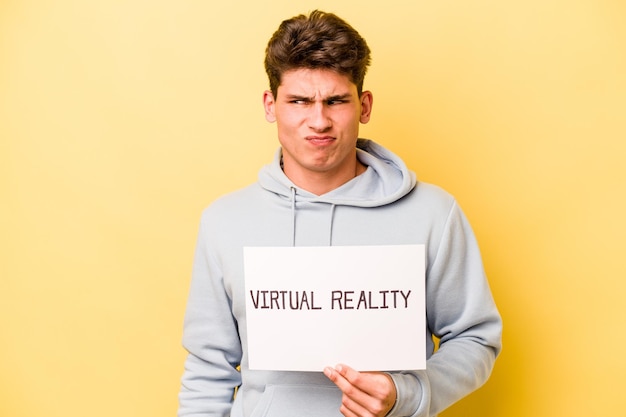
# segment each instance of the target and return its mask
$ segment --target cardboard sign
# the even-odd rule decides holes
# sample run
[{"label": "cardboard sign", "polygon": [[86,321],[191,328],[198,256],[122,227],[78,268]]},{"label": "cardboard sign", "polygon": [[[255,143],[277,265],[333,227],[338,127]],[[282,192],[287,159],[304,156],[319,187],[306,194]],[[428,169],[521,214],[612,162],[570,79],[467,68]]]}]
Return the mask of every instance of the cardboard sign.
[{"label": "cardboard sign", "polygon": [[407,370],[426,369],[425,341],[425,245],[399,245],[393,246],[277,247],[244,247],[244,257],[249,369],[296,371],[322,371],[324,367],[344,363],[360,371]]}]

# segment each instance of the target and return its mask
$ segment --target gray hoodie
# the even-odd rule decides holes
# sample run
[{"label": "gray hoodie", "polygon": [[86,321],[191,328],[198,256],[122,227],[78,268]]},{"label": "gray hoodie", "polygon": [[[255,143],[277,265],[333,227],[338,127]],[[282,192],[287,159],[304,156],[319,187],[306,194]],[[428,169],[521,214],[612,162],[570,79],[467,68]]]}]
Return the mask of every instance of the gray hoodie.
[{"label": "gray hoodie", "polygon": [[[381,245],[424,244],[426,249],[427,370],[391,372],[399,396],[389,416],[433,416],[483,384],[489,376],[500,349],[502,324],[485,276],[477,243],[468,222],[453,197],[438,187],[417,181],[399,157],[372,141],[359,139],[357,146],[357,158],[368,167],[364,173],[329,193],[318,196],[296,187],[285,175],[280,166],[281,150],[277,152],[274,161],[260,170],[258,183],[222,197],[209,206],[202,215],[184,327],[183,345],[188,351],[180,394],[179,416],[288,417],[321,417],[340,416],[341,392],[320,372],[283,372],[250,370],[248,366],[243,257],[243,246],[268,246]],[[393,334],[371,335],[384,338],[393,344]],[[440,339],[439,349],[435,351],[432,335]],[[350,366],[350,357],[343,361]]]}]

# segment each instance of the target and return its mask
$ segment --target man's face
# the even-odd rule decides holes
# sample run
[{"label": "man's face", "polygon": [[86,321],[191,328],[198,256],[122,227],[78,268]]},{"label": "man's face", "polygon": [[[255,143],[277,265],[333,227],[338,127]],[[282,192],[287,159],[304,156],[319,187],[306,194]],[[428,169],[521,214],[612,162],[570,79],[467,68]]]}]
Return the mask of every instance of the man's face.
[{"label": "man's face", "polygon": [[295,69],[284,73],[275,98],[269,90],[264,93],[264,102],[266,117],[268,121],[277,123],[278,137],[283,150],[283,161],[286,174],[293,180],[292,176],[299,178],[321,178],[318,174],[329,176],[345,176],[351,169],[354,174],[356,159],[356,141],[358,137],[359,123],[369,122],[373,96],[367,90],[359,97],[356,86],[348,77],[331,70],[319,69]]}]

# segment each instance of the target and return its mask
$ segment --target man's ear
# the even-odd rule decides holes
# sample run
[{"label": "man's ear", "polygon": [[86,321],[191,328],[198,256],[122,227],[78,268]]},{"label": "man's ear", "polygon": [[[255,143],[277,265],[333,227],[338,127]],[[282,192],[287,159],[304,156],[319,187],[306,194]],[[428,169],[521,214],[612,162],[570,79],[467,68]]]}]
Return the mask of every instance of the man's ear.
[{"label": "man's ear", "polygon": [[265,117],[268,122],[272,123],[276,121],[275,110],[275,100],[273,95],[271,91],[266,90],[263,95],[263,102],[265,113]]},{"label": "man's ear", "polygon": [[368,123],[370,119],[373,103],[373,94],[369,91],[363,91],[360,96],[361,108],[360,123],[364,124]]}]

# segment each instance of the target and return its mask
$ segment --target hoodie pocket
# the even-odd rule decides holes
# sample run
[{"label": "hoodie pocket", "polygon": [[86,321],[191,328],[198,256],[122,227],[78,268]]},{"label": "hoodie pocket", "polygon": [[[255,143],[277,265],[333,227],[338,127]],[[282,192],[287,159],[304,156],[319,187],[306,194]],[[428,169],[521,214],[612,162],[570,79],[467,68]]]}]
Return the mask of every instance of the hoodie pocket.
[{"label": "hoodie pocket", "polygon": [[267,385],[265,390],[258,404],[255,408],[250,417],[343,417],[339,411],[341,404],[341,393],[339,389],[333,386],[309,385]]}]

